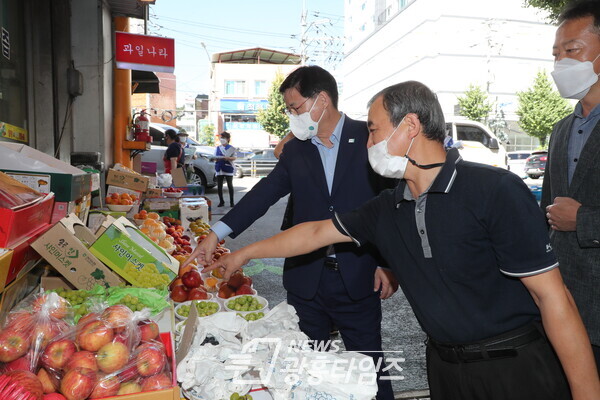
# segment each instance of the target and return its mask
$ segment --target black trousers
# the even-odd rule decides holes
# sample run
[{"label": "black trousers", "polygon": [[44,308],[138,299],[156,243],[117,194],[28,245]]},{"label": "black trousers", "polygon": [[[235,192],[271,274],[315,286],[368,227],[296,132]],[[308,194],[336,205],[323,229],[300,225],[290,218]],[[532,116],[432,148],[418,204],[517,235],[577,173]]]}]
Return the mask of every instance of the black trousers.
[{"label": "black trousers", "polygon": [[232,180],[233,182],[233,176],[223,175],[217,175],[218,194],[220,202],[219,204],[224,204],[223,193],[223,183],[224,179],[226,179],[227,185],[230,201],[230,205],[232,205],[233,207],[234,201],[234,192],[233,185]]},{"label": "black trousers", "polygon": [[571,400],[569,387],[560,363],[551,346],[545,337],[540,338],[517,350],[516,356],[478,361],[453,363],[442,360],[437,350],[429,343],[427,347],[427,368],[431,400]]}]

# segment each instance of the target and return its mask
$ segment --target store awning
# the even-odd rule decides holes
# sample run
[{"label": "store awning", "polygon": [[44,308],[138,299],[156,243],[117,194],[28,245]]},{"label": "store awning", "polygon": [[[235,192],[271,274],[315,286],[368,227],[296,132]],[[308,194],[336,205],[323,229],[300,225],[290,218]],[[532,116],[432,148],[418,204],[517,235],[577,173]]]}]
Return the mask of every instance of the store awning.
[{"label": "store awning", "polygon": [[137,0],[106,0],[111,10],[111,14],[114,16],[123,16],[140,19],[144,19],[144,4]]},{"label": "store awning", "polygon": [[262,48],[251,48],[218,53],[212,54],[212,63],[231,63],[254,64],[289,64],[296,65],[301,63],[301,56],[296,54],[284,52],[277,50]]},{"label": "store awning", "polygon": [[160,93],[159,85],[160,81],[156,74],[153,72],[146,71],[132,70],[132,93]]}]

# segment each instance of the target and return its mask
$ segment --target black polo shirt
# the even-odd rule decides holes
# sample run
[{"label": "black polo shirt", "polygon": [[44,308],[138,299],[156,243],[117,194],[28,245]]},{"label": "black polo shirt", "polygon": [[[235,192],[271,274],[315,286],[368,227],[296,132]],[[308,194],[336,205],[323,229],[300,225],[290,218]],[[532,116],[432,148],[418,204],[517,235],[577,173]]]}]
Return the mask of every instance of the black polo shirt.
[{"label": "black polo shirt", "polygon": [[391,267],[425,332],[437,341],[451,343],[469,343],[497,335],[540,319],[540,313],[528,291],[518,278],[541,273],[558,266],[550,244],[544,217],[531,192],[518,176],[505,170],[462,160],[456,149],[451,149],[440,172],[428,190],[415,200],[403,179],[395,189],[385,191],[356,210],[332,218],[339,232],[351,237],[359,246],[369,242],[374,243]]}]

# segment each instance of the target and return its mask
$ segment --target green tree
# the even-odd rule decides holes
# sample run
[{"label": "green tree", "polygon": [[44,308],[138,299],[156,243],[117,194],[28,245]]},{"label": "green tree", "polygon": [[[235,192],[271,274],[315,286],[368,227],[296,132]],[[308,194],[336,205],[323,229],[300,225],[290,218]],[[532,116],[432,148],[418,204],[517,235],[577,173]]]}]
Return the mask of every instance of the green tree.
[{"label": "green tree", "polygon": [[520,117],[519,124],[522,130],[529,135],[538,138],[542,147],[545,147],[547,139],[555,123],[567,115],[572,112],[573,108],[568,101],[562,98],[557,91],[554,90],[549,79],[545,71],[539,71],[534,79],[533,86],[522,92],[517,93],[519,105],[516,114]]},{"label": "green tree", "polygon": [[556,22],[558,16],[567,3],[568,3],[572,0],[525,0],[525,6],[531,7],[538,8],[549,12],[549,20],[552,22]]},{"label": "green tree", "polygon": [[215,126],[211,123],[202,126],[200,132],[198,139],[199,142],[206,145],[210,146],[214,146],[215,144],[214,138],[215,136]]},{"label": "green tree", "polygon": [[284,114],[285,104],[283,97],[279,91],[279,88],[284,79],[284,75],[278,72],[275,77],[272,83],[268,97],[269,104],[267,108],[259,111],[257,116],[257,120],[262,126],[265,131],[271,134],[277,135],[279,138],[283,138],[289,131],[289,118]]},{"label": "green tree", "polygon": [[493,107],[488,98],[488,94],[478,86],[470,84],[468,89],[463,96],[458,96],[458,102],[460,109],[458,114],[468,118],[468,119],[480,122],[487,120],[489,113],[492,111]]}]

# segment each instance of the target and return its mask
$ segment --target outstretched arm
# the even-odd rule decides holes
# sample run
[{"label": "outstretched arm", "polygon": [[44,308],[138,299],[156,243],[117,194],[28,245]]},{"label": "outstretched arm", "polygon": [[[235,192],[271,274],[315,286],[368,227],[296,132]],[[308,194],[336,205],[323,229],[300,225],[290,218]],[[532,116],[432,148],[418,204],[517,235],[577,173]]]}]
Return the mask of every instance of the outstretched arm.
[{"label": "outstretched arm", "polygon": [[549,339],[560,360],[569,383],[574,400],[587,399],[600,399],[600,383],[589,339],[571,294],[564,284],[558,268],[555,268],[547,272],[521,279],[541,311],[543,325]]},{"label": "outstretched arm", "polygon": [[229,277],[234,271],[238,270],[250,260],[260,258],[277,258],[290,257],[309,253],[320,248],[336,243],[353,241],[351,238],[340,233],[331,220],[308,222],[297,225],[270,238],[254,243],[228,255],[224,255],[214,263],[204,269],[203,272],[207,272],[219,267],[225,267],[224,279],[229,279]]}]

